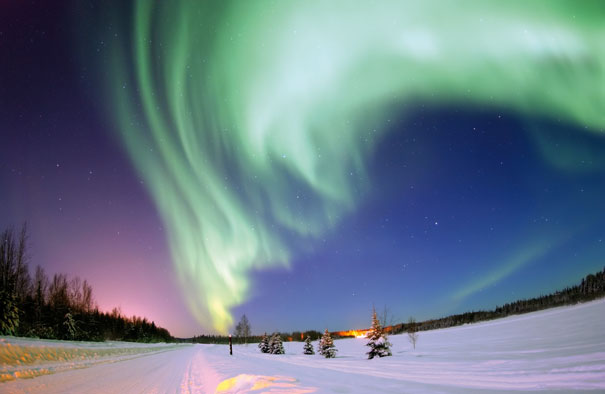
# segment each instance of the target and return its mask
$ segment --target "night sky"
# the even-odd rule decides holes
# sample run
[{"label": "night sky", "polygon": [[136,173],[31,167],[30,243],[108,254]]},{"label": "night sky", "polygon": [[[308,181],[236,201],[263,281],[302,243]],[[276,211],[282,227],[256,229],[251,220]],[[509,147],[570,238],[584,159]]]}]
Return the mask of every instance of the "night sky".
[{"label": "night sky", "polygon": [[432,318],[497,305],[550,292],[573,284],[605,266],[605,24],[605,6],[601,1],[487,2],[404,2],[384,0],[378,8],[374,2],[157,2],[5,2],[0,17],[0,228],[28,223],[31,268],[40,264],[50,274],[61,272],[89,280],[101,310],[120,306],[124,314],[145,316],[179,336],[229,331],[244,312],[249,317],[253,332],[317,329],[339,330],[369,327],[372,306],[387,307],[395,321]]}]

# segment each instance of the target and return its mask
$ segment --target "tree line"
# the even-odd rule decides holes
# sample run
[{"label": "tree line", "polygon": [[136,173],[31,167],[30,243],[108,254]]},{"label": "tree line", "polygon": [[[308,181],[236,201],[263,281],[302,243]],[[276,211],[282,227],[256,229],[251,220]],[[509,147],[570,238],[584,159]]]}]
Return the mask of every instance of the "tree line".
[{"label": "tree line", "polygon": [[[233,334],[231,337],[232,343],[247,344],[248,342],[257,343],[262,342],[266,335],[251,335],[251,325],[245,313],[234,328]],[[219,335],[207,335],[203,334],[192,338],[182,339],[178,341],[205,344],[228,344],[231,336]],[[304,337],[320,338],[322,334],[318,331],[313,330],[309,330],[303,332],[299,331],[279,333],[279,332],[274,333],[274,336],[284,337],[289,341],[304,341]]]},{"label": "tree line", "polygon": [[417,331],[421,331],[444,328],[465,324],[501,318],[513,315],[527,313],[550,308],[590,301],[600,298],[605,296],[605,267],[603,270],[586,276],[579,284],[550,294],[528,299],[524,299],[498,306],[494,310],[486,311],[473,311],[449,316],[437,319],[433,319],[420,322],[401,323],[390,327],[388,331],[393,334],[408,332],[412,329]]},{"label": "tree line", "polygon": [[55,274],[50,279],[39,265],[31,276],[29,271],[27,249],[27,231],[24,225],[19,233],[10,227],[0,234],[0,335],[11,335],[49,339],[100,341],[107,340],[115,340],[145,342],[167,342],[173,340],[167,329],[159,327],[145,318],[123,316],[118,308],[109,313],[99,311],[98,307],[94,301],[93,290],[90,284],[76,276],[71,278],[64,274]]},{"label": "tree line", "polygon": [[[229,344],[229,336],[225,335],[201,334],[190,338],[179,339],[180,342],[207,344]],[[309,330],[307,331],[281,332],[277,333],[291,343],[291,341],[298,342],[303,342],[307,336],[316,339],[321,338],[322,334],[318,331],[314,330]],[[264,335],[249,335],[245,337],[234,334],[232,338],[233,343],[239,344],[254,343],[259,343],[262,339]]]}]

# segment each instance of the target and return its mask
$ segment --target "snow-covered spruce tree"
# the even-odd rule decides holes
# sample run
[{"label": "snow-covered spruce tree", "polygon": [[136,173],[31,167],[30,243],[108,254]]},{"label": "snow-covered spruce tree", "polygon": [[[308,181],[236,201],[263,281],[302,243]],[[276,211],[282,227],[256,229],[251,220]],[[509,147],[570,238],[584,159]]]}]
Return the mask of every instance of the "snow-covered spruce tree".
[{"label": "snow-covered spruce tree", "polygon": [[277,334],[275,333],[273,333],[269,340],[269,353],[271,353],[272,355],[273,351],[272,352],[274,344],[274,343],[276,339]]},{"label": "snow-covered spruce tree", "polygon": [[269,343],[270,349],[270,353],[273,354],[285,354],[285,350],[284,349],[281,337],[278,333],[274,333]]},{"label": "snow-covered spruce tree", "polygon": [[389,343],[386,335],[377,317],[375,309],[373,309],[372,326],[370,330],[367,335],[369,342],[365,345],[370,347],[370,351],[366,353],[368,354],[368,359],[372,359],[376,356],[380,357],[391,356],[392,354],[390,348],[391,344]]},{"label": "snow-covered spruce tree", "polygon": [[323,335],[320,339],[319,337],[317,348],[317,352],[319,355],[323,355]]},{"label": "snow-covered spruce tree", "polygon": [[314,355],[315,353],[315,352],[312,345],[311,340],[309,336],[307,336],[305,340],[303,351],[304,349],[303,354],[310,355]]},{"label": "snow-covered spruce tree", "polygon": [[320,342],[321,349],[320,354],[327,358],[334,358],[336,355],[337,349],[336,349],[332,339],[328,330],[326,329],[324,333]]},{"label": "snow-covered spruce tree", "polygon": [[261,340],[261,341],[258,345],[259,348],[262,353],[270,353],[270,351],[269,338],[268,338],[266,333],[265,332]]}]

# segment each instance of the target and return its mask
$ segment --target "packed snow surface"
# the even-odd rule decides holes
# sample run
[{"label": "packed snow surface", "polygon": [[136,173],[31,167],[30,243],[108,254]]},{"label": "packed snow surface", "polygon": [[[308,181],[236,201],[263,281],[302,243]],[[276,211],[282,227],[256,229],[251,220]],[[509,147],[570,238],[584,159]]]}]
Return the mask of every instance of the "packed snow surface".
[{"label": "packed snow surface", "polygon": [[255,344],[234,346],[231,357],[226,345],[195,345],[111,343],[85,343],[33,340],[8,337],[0,338],[1,383],[0,392],[15,393],[272,393],[450,393],[555,390],[563,392],[586,390],[605,391],[605,299],[575,306],[558,308],[481,323],[420,333],[415,351],[405,335],[390,336],[394,356],[367,360],[365,354],[368,350],[365,339],[349,339],[334,341],[338,351],[335,359],[326,359],[316,355],[303,355],[303,342],[284,342],[286,355],[261,354]]}]

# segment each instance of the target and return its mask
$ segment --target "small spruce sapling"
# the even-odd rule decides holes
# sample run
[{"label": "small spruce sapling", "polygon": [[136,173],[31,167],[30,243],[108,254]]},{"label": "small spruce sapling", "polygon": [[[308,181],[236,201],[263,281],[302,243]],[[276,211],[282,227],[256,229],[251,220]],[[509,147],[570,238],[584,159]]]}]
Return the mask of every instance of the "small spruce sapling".
[{"label": "small spruce sapling", "polygon": [[319,353],[325,357],[326,358],[334,358],[336,355],[337,349],[336,349],[332,339],[328,330],[326,329],[324,333],[320,342],[320,349],[321,349]]},{"label": "small spruce sapling", "polygon": [[323,336],[320,338],[319,338],[317,346],[317,352],[319,355],[323,355]]},{"label": "small spruce sapling", "polygon": [[390,348],[391,345],[388,341],[387,336],[384,332],[376,313],[375,309],[373,309],[372,326],[370,330],[367,335],[369,342],[365,345],[370,347],[370,351],[367,351],[368,359],[372,359],[376,356],[380,357],[391,356],[392,354]]},{"label": "small spruce sapling", "polygon": [[311,341],[311,339],[308,335],[305,340],[304,349],[303,354],[310,355],[314,355],[315,353]]},{"label": "small spruce sapling", "polygon": [[270,353],[269,338],[268,338],[266,333],[265,332],[261,340],[261,341],[258,345],[259,348],[262,353]]},{"label": "small spruce sapling", "polygon": [[285,350],[284,349],[281,337],[278,333],[274,333],[269,343],[270,349],[270,353],[273,354],[285,354]]}]

